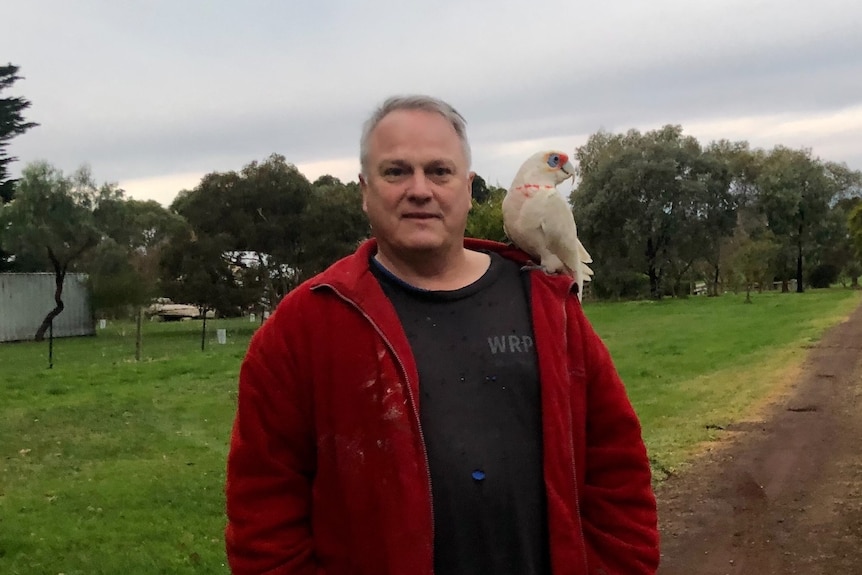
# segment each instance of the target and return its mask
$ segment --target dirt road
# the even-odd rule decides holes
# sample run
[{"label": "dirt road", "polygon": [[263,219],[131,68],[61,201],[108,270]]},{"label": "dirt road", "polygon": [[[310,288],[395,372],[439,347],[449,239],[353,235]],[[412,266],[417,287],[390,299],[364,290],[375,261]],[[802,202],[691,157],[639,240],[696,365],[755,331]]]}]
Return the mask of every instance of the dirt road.
[{"label": "dirt road", "polygon": [[810,351],[797,382],[768,408],[762,421],[746,422],[726,431],[726,446],[704,455],[693,467],[680,476],[671,477],[658,488],[660,526],[662,534],[662,562],[659,575],[791,574],[820,575],[862,575],[862,306],[844,323],[832,328]]}]

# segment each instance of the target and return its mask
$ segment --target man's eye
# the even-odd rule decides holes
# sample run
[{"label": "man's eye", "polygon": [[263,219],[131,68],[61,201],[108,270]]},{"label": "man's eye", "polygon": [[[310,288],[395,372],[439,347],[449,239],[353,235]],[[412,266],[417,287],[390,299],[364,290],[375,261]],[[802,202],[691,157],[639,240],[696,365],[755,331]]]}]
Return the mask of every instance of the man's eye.
[{"label": "man's eye", "polygon": [[402,168],[396,167],[392,167],[384,169],[384,176],[389,177],[398,177],[402,176],[405,172]]},{"label": "man's eye", "polygon": [[437,167],[432,169],[432,174],[437,177],[443,177],[451,175],[452,171],[449,168],[440,166],[442,167]]}]

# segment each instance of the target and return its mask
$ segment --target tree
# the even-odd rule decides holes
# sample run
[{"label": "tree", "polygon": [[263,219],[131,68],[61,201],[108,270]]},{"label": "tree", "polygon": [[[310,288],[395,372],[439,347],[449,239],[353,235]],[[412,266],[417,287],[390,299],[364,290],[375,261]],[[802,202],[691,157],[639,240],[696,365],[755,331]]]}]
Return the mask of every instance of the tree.
[{"label": "tree", "polygon": [[[6,149],[11,139],[38,125],[34,122],[28,122],[24,120],[23,112],[32,105],[29,101],[20,97],[5,97],[0,99],[0,200],[5,203],[11,200],[14,194],[14,188],[15,180],[9,179],[9,165],[17,159],[9,156]],[[19,67],[11,64],[0,66],[0,92],[12,87],[16,81],[22,79],[18,74]]]},{"label": "tree", "polygon": [[160,264],[162,271],[161,289],[163,294],[174,301],[197,305],[203,318],[201,348],[204,349],[206,332],[206,319],[208,311],[215,311],[222,315],[232,316],[250,305],[257,298],[257,290],[241,282],[241,270],[230,264],[224,256],[227,250],[227,236],[198,236],[188,227],[173,237],[169,245],[164,250]]},{"label": "tree", "polygon": [[[35,335],[36,341],[42,341],[54,318],[63,311],[62,291],[66,275],[71,265],[81,258],[85,253],[98,245],[101,235],[95,224],[93,213],[100,194],[87,168],[81,168],[69,177],[45,162],[36,162],[25,167],[16,190],[15,200],[5,205],[0,213],[0,231],[3,243],[12,247],[16,254],[26,254],[35,260],[44,262],[46,268],[53,270],[55,277],[55,307],[47,314]],[[109,194],[109,187],[102,190],[102,195]]]},{"label": "tree", "polygon": [[[856,263],[862,262],[862,202],[858,202],[854,207],[850,209],[847,221],[847,225],[852,242],[856,257]],[[858,274],[853,284],[854,286],[858,285]]]},{"label": "tree", "polygon": [[[2,97],[0,101],[0,206],[10,201],[14,194],[16,180],[9,178],[9,165],[17,159],[7,154],[7,148],[11,139],[38,125],[24,120],[23,112],[29,108],[31,104],[28,100],[20,97]],[[10,64],[0,67],[0,93],[13,86],[16,81],[22,79],[18,74],[19,67]],[[9,254],[2,249],[2,244],[0,244],[0,272],[10,269]]]},{"label": "tree", "polygon": [[770,234],[765,234],[757,239],[750,236],[743,237],[734,257],[734,267],[738,272],[746,288],[746,298],[745,303],[751,303],[751,288],[756,285],[760,289],[769,281],[770,261],[780,247]]},{"label": "tree", "polygon": [[[623,283],[629,284],[643,273],[649,280],[649,293],[652,298],[660,298],[667,288],[667,275],[677,285],[697,260],[717,251],[720,239],[732,233],[735,209],[729,190],[731,178],[729,170],[718,155],[705,153],[695,138],[683,135],[681,127],[668,125],[660,129],[642,134],[634,129],[624,134],[596,133],[577,152],[580,182],[571,196],[582,241],[593,257],[596,273],[594,289],[600,292],[621,294]],[[613,278],[620,282],[615,288],[598,285]]]},{"label": "tree", "polygon": [[740,218],[740,211],[748,209],[757,193],[756,180],[762,160],[762,153],[751,149],[747,141],[737,141],[720,140],[710,143],[705,152],[712,161],[719,163],[717,169],[724,172],[720,180],[721,184],[707,200],[707,211],[704,232],[707,248],[704,253],[704,260],[710,268],[710,295],[717,296],[720,290],[721,266],[723,259],[723,248],[729,245],[728,239],[733,235]]},{"label": "tree", "polygon": [[165,247],[176,234],[184,229],[185,223],[181,217],[170,212],[157,202],[126,199],[122,190],[115,190],[111,197],[102,197],[94,212],[94,220],[103,237],[99,247],[91,252],[81,266],[88,271],[94,310],[110,314],[116,314],[139,308],[147,304],[157,295],[158,283],[160,277],[159,260]]},{"label": "tree", "polygon": [[[804,292],[804,256],[806,248],[810,246],[819,227],[825,219],[832,201],[841,192],[840,185],[830,178],[825,166],[818,160],[813,158],[809,150],[797,150],[777,145],[765,158],[758,180],[759,195],[758,200],[762,212],[766,215],[769,227],[783,248],[778,257],[778,269],[782,283],[782,291],[787,291],[787,281],[790,275],[795,275],[797,292]],[[795,267],[795,274],[790,273]]]},{"label": "tree", "polygon": [[205,238],[218,239],[216,243],[224,248],[223,256],[233,267],[254,272],[238,274],[246,278],[245,289],[252,278],[257,277],[258,300],[268,293],[267,298],[272,306],[299,281],[303,256],[302,245],[302,223],[303,215],[312,192],[312,185],[295,166],[286,162],[283,156],[274,154],[261,163],[254,161],[245,166],[241,172],[211,173],[204,176],[201,182],[194,190],[181,192],[171,206],[171,210],[185,218],[197,238],[203,242]]},{"label": "tree", "polygon": [[322,271],[332,263],[354,251],[358,244],[369,237],[369,226],[367,218],[362,208],[361,192],[358,184],[354,182],[344,184],[332,176],[321,176],[313,185],[313,191],[303,213],[302,222],[302,257],[299,263],[299,281],[307,279]]},{"label": "tree", "polygon": [[138,309],[151,300],[154,295],[154,285],[141,276],[135,268],[126,249],[111,238],[104,238],[88,255],[88,262],[84,264],[88,273],[88,285],[91,295],[91,304],[94,313],[102,317],[127,315],[130,308]]},{"label": "tree", "polygon": [[828,279],[839,279],[845,286],[848,279],[852,286],[858,286],[858,279],[862,269],[860,269],[860,260],[855,251],[848,219],[854,208],[862,200],[858,197],[846,197],[840,199],[831,206],[824,219],[817,228],[813,236],[813,244],[806,256],[810,264],[808,274],[808,284],[817,287],[815,283],[823,284]]},{"label": "tree", "polygon": [[485,187],[485,191],[479,196],[484,196],[484,200],[479,200],[474,190],[471,210],[468,217],[465,235],[469,237],[504,242],[509,241],[503,229],[502,201],[508,191],[498,187]]},{"label": "tree", "polygon": [[477,203],[482,204],[486,202],[492,190],[483,178],[475,173],[471,186],[472,199]]}]

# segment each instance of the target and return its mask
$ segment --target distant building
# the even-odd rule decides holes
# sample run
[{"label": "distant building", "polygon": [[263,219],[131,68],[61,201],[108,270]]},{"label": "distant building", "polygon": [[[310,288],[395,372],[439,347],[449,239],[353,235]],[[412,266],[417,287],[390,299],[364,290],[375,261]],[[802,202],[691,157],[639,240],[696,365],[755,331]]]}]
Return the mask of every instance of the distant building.
[{"label": "distant building", "polygon": [[[33,340],[36,332],[44,318],[54,307],[55,277],[53,273],[0,273],[0,342]],[[89,291],[86,284],[86,274],[68,274],[65,278],[62,297],[65,306],[63,312],[53,320],[53,334],[54,338],[91,335],[95,335],[95,321],[92,311]]]}]

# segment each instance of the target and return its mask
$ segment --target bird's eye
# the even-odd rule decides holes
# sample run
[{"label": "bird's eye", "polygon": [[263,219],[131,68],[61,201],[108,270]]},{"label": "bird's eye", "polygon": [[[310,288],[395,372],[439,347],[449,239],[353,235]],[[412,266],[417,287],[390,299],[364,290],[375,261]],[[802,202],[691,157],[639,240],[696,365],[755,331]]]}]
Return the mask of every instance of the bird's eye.
[{"label": "bird's eye", "polygon": [[560,156],[557,154],[550,154],[547,161],[548,165],[552,168],[557,168],[560,164]]}]

